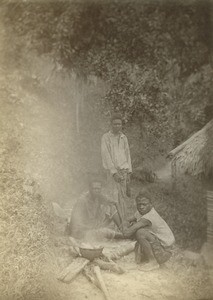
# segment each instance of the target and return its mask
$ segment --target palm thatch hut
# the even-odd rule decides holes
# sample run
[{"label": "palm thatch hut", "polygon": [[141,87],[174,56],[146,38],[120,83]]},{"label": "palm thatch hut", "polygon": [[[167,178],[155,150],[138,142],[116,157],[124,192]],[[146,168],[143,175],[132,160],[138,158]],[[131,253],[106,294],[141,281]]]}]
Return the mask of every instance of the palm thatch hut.
[{"label": "palm thatch hut", "polygon": [[190,175],[205,180],[203,180],[206,192],[207,206],[207,217],[208,221],[207,234],[207,242],[204,244],[202,252],[209,265],[212,267],[212,273],[213,271],[213,206],[213,119],[206,124],[203,128],[194,134],[187,140],[169,153],[168,156],[171,160],[172,169],[172,173],[173,177],[177,177],[184,174]]},{"label": "palm thatch hut", "polygon": [[207,179],[212,175],[213,171],[213,119],[206,124],[203,128],[191,136],[190,138],[170,152],[169,151],[168,157],[171,159],[172,171],[173,176],[175,177],[182,174],[186,174],[194,176],[199,178],[203,178]]}]

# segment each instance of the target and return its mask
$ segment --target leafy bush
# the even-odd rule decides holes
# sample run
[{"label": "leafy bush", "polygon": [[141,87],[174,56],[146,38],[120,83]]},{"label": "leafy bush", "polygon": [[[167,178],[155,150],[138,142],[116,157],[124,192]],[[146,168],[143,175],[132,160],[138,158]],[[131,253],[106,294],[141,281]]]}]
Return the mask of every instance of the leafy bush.
[{"label": "leafy bush", "polygon": [[[50,230],[50,219],[47,208],[44,201],[36,191],[35,183],[33,181],[24,179],[17,175],[15,169],[5,169],[0,172],[1,207],[0,214],[1,223],[0,238],[1,242],[0,245],[1,257],[0,261],[1,269],[1,277],[0,281],[1,299],[48,299],[47,293],[52,294],[47,289],[48,283],[47,272],[51,271],[52,266],[50,261],[49,252]],[[47,267],[44,272],[44,265]]]},{"label": "leafy bush", "polygon": [[210,47],[211,38],[210,29],[210,5],[208,1],[192,1],[188,3],[168,1],[144,2],[140,4],[136,1],[123,4],[116,1],[105,3],[70,3],[62,1],[50,3],[20,3],[14,4],[10,3],[4,6],[4,19],[7,35],[16,37],[6,56],[15,59],[14,63],[18,63],[16,52],[24,54],[27,49],[36,50],[38,54],[48,54],[59,64],[69,71],[73,70],[82,78],[91,74],[103,79],[109,85],[109,89],[103,99],[96,99],[102,114],[117,108],[122,112],[128,125],[132,122],[146,128],[148,136],[160,140],[161,144],[166,142],[169,147],[174,147],[191,133],[201,127],[211,117],[206,115],[206,107],[210,105],[211,86]]}]

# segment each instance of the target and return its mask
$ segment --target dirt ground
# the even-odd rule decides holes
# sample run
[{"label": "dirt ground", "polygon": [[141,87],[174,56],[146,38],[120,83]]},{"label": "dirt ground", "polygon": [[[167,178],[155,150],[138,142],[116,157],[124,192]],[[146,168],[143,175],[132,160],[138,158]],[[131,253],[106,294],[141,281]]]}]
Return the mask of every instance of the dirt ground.
[{"label": "dirt ground", "polygon": [[[171,259],[158,270],[147,272],[142,272],[136,264],[134,260],[134,252],[116,261],[126,272],[120,275],[107,271],[101,271],[106,285],[108,289],[111,299],[122,300],[128,299],[143,300],[153,299],[154,300],[192,300],[213,299],[213,293],[212,284],[209,278],[209,274],[202,256],[190,257],[189,254],[186,258],[185,252],[175,246]],[[54,279],[52,284],[57,285],[60,292],[64,299],[82,300],[85,299],[95,299],[100,300],[104,299],[102,292],[87,279],[83,274],[79,274],[75,280],[69,284],[63,283]],[[58,242],[56,242],[56,250],[58,255],[55,278],[58,273],[73,260],[69,252],[69,248],[66,244],[67,237],[60,237],[60,231],[63,227],[61,222],[58,234]]]}]

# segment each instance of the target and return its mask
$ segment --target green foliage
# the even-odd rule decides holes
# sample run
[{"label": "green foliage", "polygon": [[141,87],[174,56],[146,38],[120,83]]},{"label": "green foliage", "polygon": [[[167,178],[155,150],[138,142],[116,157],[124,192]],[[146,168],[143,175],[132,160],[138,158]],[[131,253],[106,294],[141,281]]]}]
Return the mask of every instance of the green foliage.
[{"label": "green foliage", "polygon": [[[57,66],[76,73],[83,80],[91,75],[102,79],[109,88],[104,97],[96,99],[96,104],[90,100],[90,105],[95,105],[101,115],[107,116],[113,110],[118,109],[123,113],[127,131],[131,131],[131,126],[137,126],[140,132],[136,139],[140,138],[145,140],[146,151],[135,153],[135,156],[148,157],[153,148],[153,160],[156,153],[163,155],[184,140],[192,133],[201,128],[212,116],[211,109],[211,80],[212,70],[210,64],[211,23],[210,8],[210,1],[192,1],[185,3],[181,1],[157,1],[153,2],[145,1],[141,5],[137,1],[121,3],[116,1],[102,2],[77,2],[57,1],[52,3],[34,2],[9,3],[4,5],[5,37],[9,44],[12,36],[14,41],[9,46],[5,59],[14,65],[22,64],[27,50],[34,50],[39,54],[46,54],[52,58]],[[88,135],[85,130],[83,136]],[[138,146],[133,142],[134,148]]]},{"label": "green foliage", "polygon": [[70,70],[72,69],[81,76],[96,75],[108,83],[110,87],[108,92],[98,104],[102,113],[117,109],[122,110],[126,123],[137,122],[141,128],[146,127],[147,135],[159,139],[163,144],[166,138],[169,147],[174,146],[182,141],[191,133],[204,125],[207,120],[205,108],[210,105],[211,85],[210,79],[212,72],[210,66],[210,5],[208,1],[199,2],[193,1],[187,3],[168,1],[145,2],[141,5],[136,1],[125,3],[117,3],[117,1],[103,2],[71,3],[62,1],[47,3],[19,3],[5,5],[4,18],[8,33],[17,37],[10,51],[21,54],[26,48],[35,50],[40,54],[50,54],[55,62]]}]

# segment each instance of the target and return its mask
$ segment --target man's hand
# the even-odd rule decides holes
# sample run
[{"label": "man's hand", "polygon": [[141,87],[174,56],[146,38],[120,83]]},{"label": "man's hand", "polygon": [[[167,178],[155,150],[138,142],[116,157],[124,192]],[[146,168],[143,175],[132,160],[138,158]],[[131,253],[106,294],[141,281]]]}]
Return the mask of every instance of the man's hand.
[{"label": "man's hand", "polygon": [[122,179],[118,173],[115,173],[113,176],[114,180],[118,183],[119,183],[123,180]]},{"label": "man's hand", "polygon": [[130,227],[128,228],[124,228],[123,233],[124,238],[128,238],[132,237],[133,233],[134,235],[135,230],[134,230]]},{"label": "man's hand", "polygon": [[127,179],[126,180],[127,184],[130,184],[131,177],[131,173],[127,173]]},{"label": "man's hand", "polygon": [[118,202],[113,199],[109,198],[108,203],[109,201],[109,204],[113,205],[117,205],[115,204]]},{"label": "man's hand", "polygon": [[137,222],[137,218],[133,215],[132,216],[127,218],[127,221],[130,223],[136,223]]}]

